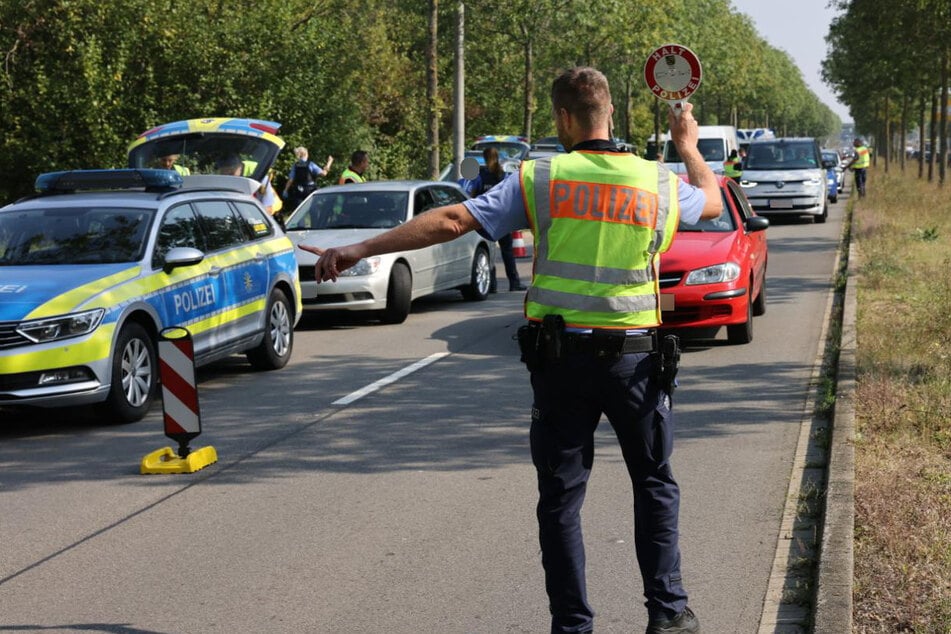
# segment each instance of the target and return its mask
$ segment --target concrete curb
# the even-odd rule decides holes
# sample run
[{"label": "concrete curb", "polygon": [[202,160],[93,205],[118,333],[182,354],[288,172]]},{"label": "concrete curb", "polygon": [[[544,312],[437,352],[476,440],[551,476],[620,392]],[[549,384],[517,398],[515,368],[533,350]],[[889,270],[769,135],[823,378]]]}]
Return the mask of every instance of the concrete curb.
[{"label": "concrete curb", "polygon": [[852,607],[854,512],[854,434],[855,420],[854,399],[856,372],[856,308],[857,302],[855,284],[857,264],[855,251],[850,240],[847,279],[843,308],[834,415],[829,459],[824,518],[818,574],[814,626],[814,631],[818,633],[832,632],[847,633],[852,631]]}]

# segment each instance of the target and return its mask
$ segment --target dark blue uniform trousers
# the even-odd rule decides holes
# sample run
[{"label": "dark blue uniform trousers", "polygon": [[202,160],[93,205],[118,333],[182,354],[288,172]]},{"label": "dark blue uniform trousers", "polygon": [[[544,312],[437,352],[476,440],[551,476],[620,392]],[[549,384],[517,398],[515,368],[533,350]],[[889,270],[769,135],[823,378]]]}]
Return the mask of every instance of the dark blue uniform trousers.
[{"label": "dark blue uniform trousers", "polygon": [[594,434],[602,413],[608,417],[618,439],[634,491],[635,547],[650,618],[674,616],[685,608],[688,598],[681,581],[678,535],[679,489],[668,464],[672,449],[673,421],[667,394],[653,376],[655,358],[649,353],[634,353],[608,360],[589,353],[569,354],[531,374],[534,397],[531,431],[531,453],[538,477],[539,499],[537,509],[543,565],[552,618],[551,633],[584,632],[593,629],[593,613],[586,596],[585,561],[580,515],[594,456]]}]

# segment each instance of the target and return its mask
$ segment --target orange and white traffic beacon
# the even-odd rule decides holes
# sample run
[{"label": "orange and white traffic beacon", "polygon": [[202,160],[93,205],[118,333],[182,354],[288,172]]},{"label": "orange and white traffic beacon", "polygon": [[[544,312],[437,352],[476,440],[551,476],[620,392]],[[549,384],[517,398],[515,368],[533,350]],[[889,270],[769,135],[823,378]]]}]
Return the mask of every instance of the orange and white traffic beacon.
[{"label": "orange and white traffic beacon", "polygon": [[189,442],[201,433],[200,410],[198,400],[193,341],[190,333],[186,328],[174,327],[161,331],[158,346],[165,435],[179,444],[178,451],[174,452],[170,446],[153,452],[144,457],[141,463],[141,474],[178,473],[192,473],[218,461],[214,447],[208,446],[193,450],[189,446]]}]

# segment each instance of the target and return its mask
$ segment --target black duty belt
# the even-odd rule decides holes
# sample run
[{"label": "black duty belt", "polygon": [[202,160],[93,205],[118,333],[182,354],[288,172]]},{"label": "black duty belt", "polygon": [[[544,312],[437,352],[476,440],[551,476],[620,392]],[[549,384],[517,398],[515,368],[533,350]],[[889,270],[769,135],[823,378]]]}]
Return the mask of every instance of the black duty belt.
[{"label": "black duty belt", "polygon": [[[657,334],[655,330],[649,330],[642,334],[628,334],[621,332],[596,329],[589,333],[565,331],[561,333],[561,353],[587,353],[599,356],[615,356],[620,354],[653,352],[657,350]],[[529,327],[542,327],[532,322]]]}]

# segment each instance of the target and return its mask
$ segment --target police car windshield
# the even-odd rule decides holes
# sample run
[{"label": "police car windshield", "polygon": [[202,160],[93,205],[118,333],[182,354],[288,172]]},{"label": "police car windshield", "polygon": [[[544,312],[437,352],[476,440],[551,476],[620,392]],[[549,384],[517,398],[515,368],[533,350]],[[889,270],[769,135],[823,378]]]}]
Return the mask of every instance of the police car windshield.
[{"label": "police car windshield", "polygon": [[0,266],[106,264],[140,261],[143,257],[149,228],[155,210],[147,209],[104,207],[71,207],[67,209],[43,208],[0,213]]},{"label": "police car windshield", "polygon": [[361,187],[360,191],[316,193],[302,203],[285,224],[287,231],[322,229],[378,229],[395,227],[406,220],[408,194],[404,191],[373,191],[365,190]]}]

